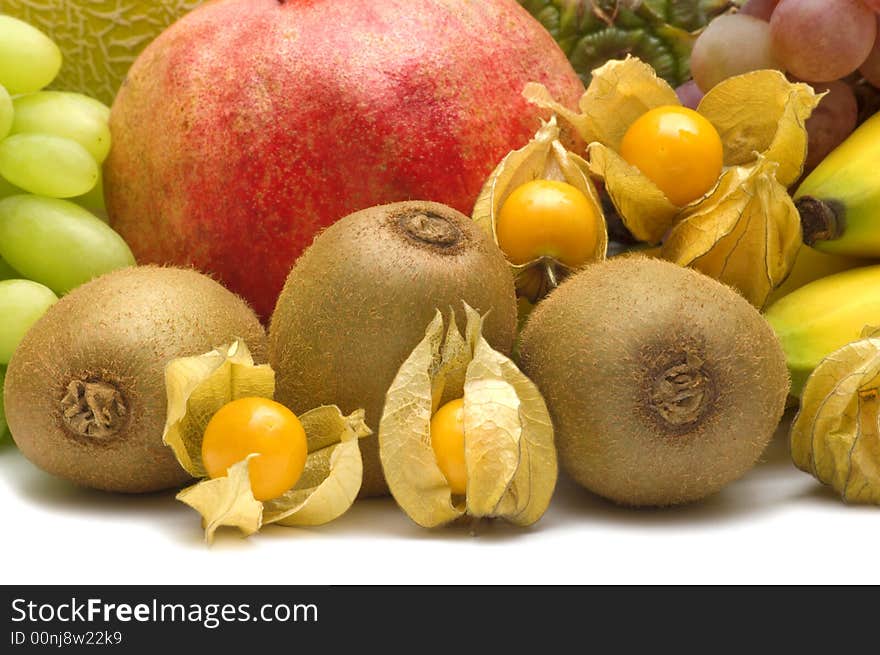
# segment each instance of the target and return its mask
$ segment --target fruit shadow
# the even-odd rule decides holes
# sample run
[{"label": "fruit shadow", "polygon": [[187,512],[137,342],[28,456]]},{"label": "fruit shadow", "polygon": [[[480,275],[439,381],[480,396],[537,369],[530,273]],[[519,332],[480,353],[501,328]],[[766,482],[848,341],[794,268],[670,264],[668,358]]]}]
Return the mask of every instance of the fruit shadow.
[{"label": "fruit shadow", "polygon": [[133,514],[158,512],[174,502],[174,492],[162,492],[146,494],[125,494],[106,492],[85,488],[51,476],[35,468],[16,474],[14,485],[18,490],[20,496],[33,502],[61,512],[68,513],[72,510],[83,510],[93,514],[115,516],[123,519]]},{"label": "fruit shadow", "polygon": [[809,476],[795,468],[790,458],[786,423],[781,426],[754,468],[742,478],[732,483],[717,493],[694,503],[664,508],[634,508],[622,506],[590,493],[562,473],[554,502],[557,510],[551,518],[552,522],[569,521],[576,517],[596,523],[609,523],[640,528],[650,527],[665,528],[673,525],[676,529],[751,520],[759,513],[772,513],[815,493],[817,485]]},{"label": "fruit shadow", "polygon": [[[367,539],[383,540],[438,541],[460,542],[472,535],[482,539],[505,538],[523,534],[524,530],[500,521],[482,521],[475,523],[466,520],[434,529],[425,529],[410,520],[398,506],[391,496],[358,499],[344,515],[327,524],[319,526],[297,526],[267,525],[262,527],[259,533],[246,538],[235,528],[224,527],[217,530],[211,549],[241,548],[241,542],[290,542],[314,540]],[[200,530],[193,538],[193,529],[183,528],[176,539],[203,546],[203,534]],[[190,528],[198,529],[199,522],[194,519]]]},{"label": "fruit shadow", "polygon": [[502,540],[521,536],[529,532],[500,520],[489,520],[473,521],[465,518],[452,524],[432,529],[422,528],[406,516],[391,497],[361,498],[342,516],[331,523],[316,528],[272,526],[264,527],[260,538],[282,539],[291,537],[291,530],[296,531],[301,537],[330,538],[348,537],[361,539],[365,535],[373,535],[378,539],[398,539],[420,541],[443,541],[458,542],[473,537],[481,541],[496,539]]},{"label": "fruit shadow", "polygon": [[180,540],[181,535],[192,535],[185,540],[201,546],[203,538],[198,521],[191,515],[191,511],[175,500],[175,490],[144,494],[125,494],[106,492],[85,488],[47,474],[26,460],[14,447],[0,447],[0,468],[8,485],[9,492],[26,500],[31,504],[52,513],[67,515],[73,514],[97,517],[117,523],[141,523],[147,518],[176,540]]},{"label": "fruit shadow", "polygon": [[[586,491],[562,474],[552,503],[546,515],[536,525],[526,528],[515,526],[501,520],[463,521],[435,529],[424,529],[409,519],[390,497],[359,499],[347,513],[329,524],[315,528],[303,527],[266,526],[252,539],[265,540],[316,539],[348,537],[361,539],[365,535],[374,535],[378,539],[399,539],[413,541],[439,541],[460,543],[472,537],[477,544],[527,539],[532,534],[569,530],[575,524],[613,524],[640,528],[654,526],[661,527],[673,525],[677,528],[753,518],[756,512],[779,510],[785,505],[806,495],[823,494],[823,488],[793,466],[790,459],[785,422],[771,442],[756,467],[746,476],[715,495],[700,502],[678,507],[659,509],[637,509],[618,506]],[[235,529],[218,530],[213,548],[225,548],[243,540]],[[785,483],[784,493],[780,491],[780,479]],[[791,485],[792,477],[803,484]],[[828,499],[838,502],[832,494]]]},{"label": "fruit shadow", "polygon": [[814,480],[812,485],[802,491],[798,496],[798,500],[814,506],[834,507],[837,508],[845,506],[849,513],[860,512],[869,513],[876,516],[877,512],[877,506],[870,504],[859,504],[849,503],[842,499],[841,495],[831,487],[820,483]]},{"label": "fruit shadow", "polygon": [[[786,421],[769,445],[758,465],[746,476],[715,495],[698,503],[665,509],[635,509],[618,506],[588,492],[562,474],[551,506],[544,518],[534,526],[525,529],[500,521],[461,522],[438,529],[423,529],[410,520],[390,497],[360,499],[346,514],[330,524],[316,528],[267,526],[251,539],[243,538],[238,529],[224,528],[216,533],[213,547],[225,550],[250,549],[262,540],[317,539],[371,535],[384,539],[392,538],[426,541],[461,541],[473,535],[480,542],[503,541],[526,538],[532,533],[568,529],[575,523],[645,527],[682,526],[743,520],[759,512],[774,511],[793,501],[839,504],[841,500],[835,493],[794,468],[790,460]],[[82,488],[44,473],[25,460],[14,447],[0,447],[0,465],[13,493],[52,510],[67,513],[74,512],[109,517],[116,522],[143,521],[145,515],[173,541],[192,548],[204,548],[204,536],[197,514],[174,499],[175,491],[138,495],[113,494]],[[780,492],[780,480],[785,482],[785,493]],[[804,484],[792,485],[792,477]]]}]

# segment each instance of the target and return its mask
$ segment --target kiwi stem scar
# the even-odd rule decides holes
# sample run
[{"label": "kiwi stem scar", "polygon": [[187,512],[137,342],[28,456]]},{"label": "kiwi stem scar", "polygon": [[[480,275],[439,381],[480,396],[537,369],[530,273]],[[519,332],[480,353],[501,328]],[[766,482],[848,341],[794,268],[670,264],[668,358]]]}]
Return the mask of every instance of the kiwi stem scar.
[{"label": "kiwi stem scar", "polygon": [[680,428],[699,422],[711,401],[711,380],[704,369],[702,359],[687,351],[683,359],[654,373],[650,395],[650,405],[670,428]]},{"label": "kiwi stem scar", "polygon": [[103,381],[71,380],[67,386],[67,392],[60,402],[63,423],[75,436],[99,441],[108,440],[121,431],[128,413],[128,408],[124,397],[116,385]]},{"label": "kiwi stem scar", "polygon": [[401,216],[398,223],[408,236],[414,239],[434,246],[449,247],[457,245],[461,239],[462,234],[458,227],[442,216],[429,212],[418,211]]}]

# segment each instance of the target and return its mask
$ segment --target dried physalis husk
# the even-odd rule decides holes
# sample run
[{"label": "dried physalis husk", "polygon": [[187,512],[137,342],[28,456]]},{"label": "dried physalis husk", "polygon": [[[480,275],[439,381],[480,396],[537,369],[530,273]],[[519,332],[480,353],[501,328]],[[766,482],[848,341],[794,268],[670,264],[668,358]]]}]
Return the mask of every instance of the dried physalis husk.
[{"label": "dried physalis husk", "polygon": [[588,146],[590,171],[604,181],[606,192],[627,230],[639,241],[650,244],[659,244],[674,223],[681,209],[669,201],[659,187],[614,150],[600,143],[594,142]]},{"label": "dried physalis husk", "polygon": [[[608,245],[607,229],[597,191],[590,179],[586,162],[579,156],[568,151],[559,140],[560,132],[554,115],[549,122],[544,124],[531,141],[521,149],[510,152],[501,162],[486,182],[475,204],[473,219],[497,242],[496,226],[498,215],[504,203],[514,190],[525,183],[538,179],[567,182],[583,193],[592,207],[595,223],[596,242],[593,252],[583,265],[605,258]],[[565,276],[573,272],[571,268],[551,257],[541,257],[522,265],[510,264],[515,276],[519,295],[533,302],[541,298]]]},{"label": "dried physalis husk", "polygon": [[824,94],[818,94],[807,84],[790,82],[781,72],[773,70],[759,70],[730,78],[713,87],[702,99],[697,109],[718,131],[724,148],[724,163],[725,167],[754,165],[758,155],[778,164],[775,175],[780,184],[787,188],[801,176],[807,153],[808,136],[805,124]]},{"label": "dried physalis husk", "polygon": [[754,306],[762,308],[771,292],[785,280],[793,266],[802,242],[800,217],[786,189],[777,180],[775,172],[779,164],[760,156],[753,166],[731,168],[724,172],[717,188],[707,200],[685,209],[661,247],[660,256],[679,265],[692,267],[737,289]]},{"label": "dried physalis husk", "polygon": [[875,328],[866,328],[861,340],[848,344],[826,357],[808,378],[801,401],[800,410],[791,428],[791,452],[795,465],[838,491],[846,502],[880,504],[880,332]]},{"label": "dried physalis husk", "polygon": [[362,477],[362,461],[357,440],[372,433],[365,423],[363,409],[345,417],[336,406],[323,406],[305,413],[299,418],[307,436],[309,452],[302,476],[293,488],[277,498],[262,503],[253,497],[247,463],[253,456],[230,467],[226,476],[202,481],[180,492],[176,498],[195,509],[202,515],[206,539],[210,543],[218,527],[236,526],[246,535],[256,532],[264,525],[275,523],[286,526],[313,526],[325,524],[344,514],[352,505],[360,489]]},{"label": "dried physalis husk", "polygon": [[[270,522],[288,526],[308,526],[326,523],[343,514],[355,500],[362,481],[362,464],[358,440],[372,433],[365,423],[363,409],[345,417],[336,406],[324,406],[298,416],[307,436],[308,454],[303,473],[295,486],[280,497],[264,502],[257,501],[252,493],[248,468],[249,458],[230,467],[227,476],[202,481],[180,492],[177,498],[201,513],[207,542],[212,541],[215,531],[222,526],[235,526],[248,536]],[[274,373],[268,365],[255,365],[245,343],[238,341],[230,345],[202,355],[177,359],[168,364],[165,373],[168,411],[163,439],[173,450],[181,466],[194,477],[203,479],[207,476],[201,457],[201,445],[205,429],[212,416],[231,400],[248,397],[271,398],[274,392]]]},{"label": "dried physalis husk", "polygon": [[[557,477],[557,464],[551,420],[543,399],[534,384],[524,376],[508,358],[492,349],[481,335],[482,318],[467,306],[467,326],[463,337],[452,319],[445,331],[443,317],[439,311],[422,340],[402,366],[388,392],[379,430],[380,455],[386,480],[397,503],[419,525],[432,528],[464,517],[500,517],[518,525],[530,525],[540,518],[550,503]],[[433,414],[443,403],[463,397],[467,490],[464,497],[455,496],[437,462],[431,442],[430,422]]]},{"label": "dried physalis husk", "polygon": [[678,207],[671,203],[654,183],[618,154],[623,137],[631,124],[646,112],[657,107],[681,104],[674,90],[663,80],[657,77],[654,69],[637,58],[629,57],[623,60],[609,62],[594,71],[591,82],[579,104],[581,113],[572,112],[556,101],[541,84],[528,84],[524,92],[525,97],[541,107],[551,109],[572,124],[588,144],[589,171],[603,180],[606,191],[627,229],[640,241],[657,244],[671,226],[679,211]]},{"label": "dried physalis husk", "polygon": [[679,208],[649,179],[620,155],[620,145],[631,124],[645,113],[660,106],[681,105],[672,88],[647,65],[633,57],[608,63],[594,72],[592,82],[580,102],[580,115],[561,107],[541,85],[528,85],[524,95],[540,106],[554,110],[572,123],[587,141],[590,171],[603,180],[607,193],[628,230],[639,240],[653,244],[664,242],[663,256],[682,265],[693,266],[739,289],[754,304],[760,308],[771,290],[783,282],[792,265],[800,242],[800,228],[792,221],[797,215],[784,189],[799,177],[805,160],[807,141],[805,122],[821,98],[807,84],[791,83],[778,71],[760,70],[724,80],[707,93],[696,110],[717,129],[724,148],[724,170],[715,186],[699,199]]},{"label": "dried physalis husk", "polygon": [[208,353],[174,360],[167,365],[165,371],[165,384],[167,400],[167,411],[163,442],[171,448],[182,468],[195,478],[207,477],[201,458],[202,436],[211,418],[224,405],[239,398],[252,397],[270,398],[274,395],[275,375],[270,365],[256,365],[246,344],[242,341],[236,341],[227,347],[218,348]]},{"label": "dried physalis husk", "polygon": [[654,68],[635,57],[628,56],[624,59],[610,61],[593,71],[591,82],[579,102],[580,113],[574,112],[559,104],[542,85],[535,83],[527,85],[524,94],[526,98],[538,105],[553,110],[572,125],[587,143],[599,142],[617,151],[629,126],[643,114],[656,107],[681,104],[675,92],[670,85],[656,75]]}]

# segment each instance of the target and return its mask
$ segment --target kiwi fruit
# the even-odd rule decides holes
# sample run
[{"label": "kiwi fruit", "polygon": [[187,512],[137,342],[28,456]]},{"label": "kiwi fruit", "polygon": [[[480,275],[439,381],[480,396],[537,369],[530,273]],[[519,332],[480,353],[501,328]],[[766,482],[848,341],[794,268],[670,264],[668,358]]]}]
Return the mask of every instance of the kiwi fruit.
[{"label": "kiwi fruit", "polygon": [[634,506],[666,506],[698,500],[717,491],[746,472],[755,463],[774,434],[784,410],[789,384],[784,354],[773,331],[757,311],[732,289],[698,272],[659,260],[632,255],[592,265],[567,280],[536,308],[523,330],[519,363],[543,393],[553,420],[560,460],[565,471],[586,489],[620,504]]},{"label": "kiwi fruit", "polygon": [[258,362],[267,362],[267,342],[263,326],[245,302],[212,279],[193,270],[155,267],[133,267],[112,272],[86,283],[58,301],[26,334],[9,363],[5,387],[5,408],[12,437],[26,457],[45,471],[83,486],[115,492],[140,493],[180,486],[190,479],[162,440],[166,414],[165,365],[174,358],[201,354],[240,338],[246,342]]},{"label": "kiwi fruit", "polygon": [[6,367],[1,365],[0,366],[0,445],[5,441],[7,430],[7,425],[5,417],[5,411],[3,397],[3,390],[5,382],[5,375]]},{"label": "kiwi fruit", "polygon": [[363,407],[373,435],[361,441],[364,464],[363,497],[388,493],[379,461],[377,431],[387,391],[401,365],[420,341],[438,309],[448,317],[453,309],[460,330],[466,325],[462,300],[485,316],[484,335],[494,348],[509,353],[515,338],[517,311],[513,279],[510,268],[499,248],[471,219],[446,206],[429,202],[404,202],[366,209],[341,219],[319,235],[294,265],[278,300],[269,329],[270,363],[276,372],[276,399],[298,413],[325,404],[337,404],[345,413]]}]

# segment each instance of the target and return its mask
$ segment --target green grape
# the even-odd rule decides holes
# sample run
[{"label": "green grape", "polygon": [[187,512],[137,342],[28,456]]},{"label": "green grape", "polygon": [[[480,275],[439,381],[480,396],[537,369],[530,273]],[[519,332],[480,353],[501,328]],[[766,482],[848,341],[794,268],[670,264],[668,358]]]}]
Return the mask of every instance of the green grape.
[{"label": "green grape", "polygon": [[8,425],[6,423],[4,406],[3,391],[5,380],[5,366],[0,366],[0,445],[4,442],[6,438]]},{"label": "green grape", "polygon": [[29,329],[57,299],[54,293],[48,288],[38,283],[27,280],[15,279],[0,281],[0,315],[3,319],[0,323],[0,365],[8,364],[19,343]]},{"label": "green grape", "polygon": [[[107,215],[104,197],[103,180],[103,174],[99,173],[98,181],[92,189],[85,194],[72,198],[70,200],[87,209],[98,217],[103,221],[107,222]],[[3,193],[0,193],[1,198]]]},{"label": "green grape", "polygon": [[13,195],[25,193],[23,190],[13,185],[0,175],[0,199]]},{"label": "green grape", "polygon": [[80,206],[68,201],[29,195],[8,197],[0,202],[0,255],[24,276],[45,285],[61,295],[97,276],[113,270],[135,265],[134,257],[124,240],[105,223]]},{"label": "green grape", "polygon": [[0,84],[0,140],[3,140],[9,133],[13,123],[14,111],[13,102],[9,94],[4,87]]},{"label": "green grape", "polygon": [[98,101],[78,93],[54,91],[43,91],[18,97],[14,101],[14,119],[10,133],[39,133],[52,134],[74,140],[84,147],[99,164],[103,162],[110,150],[109,109]]},{"label": "green grape", "polygon": [[62,62],[62,54],[57,45],[41,31],[22,21],[9,16],[0,14],[0,82],[11,95],[35,92],[49,84],[59,72]]},{"label": "green grape", "polygon": [[0,143],[0,174],[13,184],[31,193],[58,198],[66,198],[81,195],[92,189],[97,182],[99,173],[98,164],[84,147],[71,139],[48,134],[13,134]]},{"label": "green grape", "polygon": [[20,278],[21,276],[18,272],[13,269],[6,261],[0,258],[0,281],[8,279],[16,278]]}]

